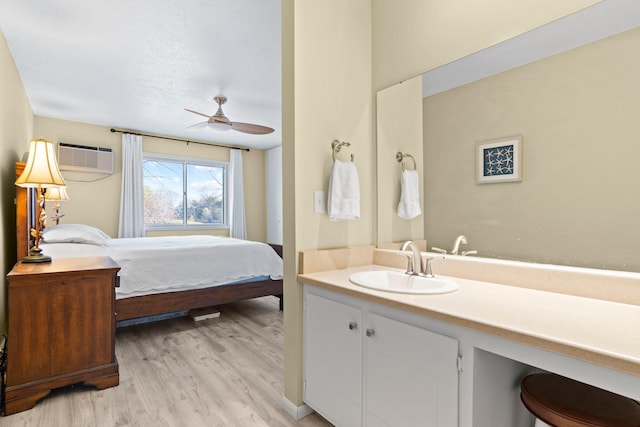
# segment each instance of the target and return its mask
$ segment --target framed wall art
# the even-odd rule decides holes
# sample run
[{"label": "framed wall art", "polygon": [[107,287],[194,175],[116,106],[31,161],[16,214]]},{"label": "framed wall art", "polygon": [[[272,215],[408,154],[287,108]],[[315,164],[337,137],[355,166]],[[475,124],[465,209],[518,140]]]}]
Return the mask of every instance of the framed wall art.
[{"label": "framed wall art", "polygon": [[481,184],[486,183],[513,182],[522,180],[522,136],[512,136],[508,137],[477,142],[476,153],[476,169],[477,183]]}]

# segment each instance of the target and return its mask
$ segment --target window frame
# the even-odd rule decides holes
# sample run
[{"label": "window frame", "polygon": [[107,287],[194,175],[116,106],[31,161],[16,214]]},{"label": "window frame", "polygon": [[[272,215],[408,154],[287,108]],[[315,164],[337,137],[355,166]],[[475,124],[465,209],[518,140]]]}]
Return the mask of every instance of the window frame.
[{"label": "window frame", "polygon": [[[159,224],[147,224],[145,221],[145,230],[154,231],[185,230],[212,230],[229,229],[229,190],[228,186],[229,180],[229,161],[214,160],[148,152],[143,152],[143,162],[148,161],[160,161],[178,163],[182,163],[183,173],[183,221],[181,225]],[[223,224],[188,224],[187,219],[187,184],[187,165],[199,166],[218,167],[224,169],[223,176]],[[144,171],[143,173],[143,189],[144,187]]]}]

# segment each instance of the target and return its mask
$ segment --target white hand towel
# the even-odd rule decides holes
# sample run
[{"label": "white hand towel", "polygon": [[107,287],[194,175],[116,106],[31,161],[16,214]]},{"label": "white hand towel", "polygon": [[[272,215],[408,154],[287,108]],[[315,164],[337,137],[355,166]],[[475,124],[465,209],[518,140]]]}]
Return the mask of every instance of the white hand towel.
[{"label": "white hand towel", "polygon": [[359,219],[360,215],[360,193],[358,173],[354,163],[335,160],[333,164],[329,181],[328,210],[330,220],[335,221],[351,219]]},{"label": "white hand towel", "polygon": [[402,172],[401,183],[401,192],[400,201],[398,205],[397,212],[398,216],[404,219],[413,219],[421,214],[419,187],[419,176],[417,170],[406,170]]}]

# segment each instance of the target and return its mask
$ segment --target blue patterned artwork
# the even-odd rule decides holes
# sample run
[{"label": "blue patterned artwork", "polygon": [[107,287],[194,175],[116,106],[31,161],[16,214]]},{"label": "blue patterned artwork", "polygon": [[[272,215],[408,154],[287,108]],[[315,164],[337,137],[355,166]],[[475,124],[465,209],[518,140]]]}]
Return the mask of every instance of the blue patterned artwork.
[{"label": "blue patterned artwork", "polygon": [[521,152],[522,136],[515,136],[485,141],[477,142],[477,183],[491,183],[515,181],[521,181]]},{"label": "blue patterned artwork", "polygon": [[505,146],[486,148],[483,150],[484,165],[483,176],[511,175],[514,171],[514,149],[513,145],[505,145]]}]

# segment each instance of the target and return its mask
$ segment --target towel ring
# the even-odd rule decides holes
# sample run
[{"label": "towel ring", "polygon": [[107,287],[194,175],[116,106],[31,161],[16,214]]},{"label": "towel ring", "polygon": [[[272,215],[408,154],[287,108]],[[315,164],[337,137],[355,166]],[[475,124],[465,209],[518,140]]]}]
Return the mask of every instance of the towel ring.
[{"label": "towel ring", "polygon": [[413,170],[417,170],[416,162],[414,157],[410,154],[406,153],[398,152],[396,154],[396,158],[397,162],[402,164],[402,170],[405,171],[406,167],[403,161],[404,157],[409,157],[413,162]]},{"label": "towel ring", "polygon": [[[352,145],[348,142],[343,142],[336,139],[334,140],[333,140],[331,144],[332,150],[332,156],[334,163],[336,160],[336,154],[340,151],[343,146],[348,146]],[[351,162],[355,161],[354,160],[354,154],[350,154]]]}]

